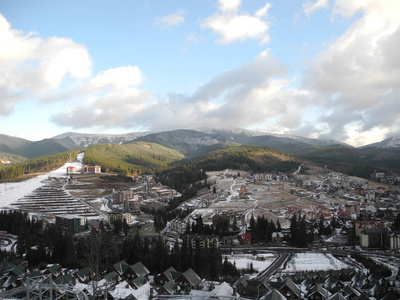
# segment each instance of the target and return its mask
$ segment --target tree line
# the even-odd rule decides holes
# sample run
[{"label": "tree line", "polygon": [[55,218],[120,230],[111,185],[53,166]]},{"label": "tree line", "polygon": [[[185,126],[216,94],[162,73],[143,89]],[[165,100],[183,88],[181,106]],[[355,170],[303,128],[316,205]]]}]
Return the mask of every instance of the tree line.
[{"label": "tree line", "polygon": [[72,151],[64,152],[52,155],[31,159],[25,161],[20,163],[10,165],[0,169],[0,181],[14,180],[19,178],[26,174],[30,174],[30,173],[50,171],[61,166],[63,164],[69,161],[71,157],[76,157],[79,151],[80,150],[74,150]]},{"label": "tree line", "polygon": [[294,161],[290,155],[280,151],[252,145],[244,145],[238,146],[234,145],[230,145],[193,160],[193,163],[197,164],[200,168],[206,169],[208,171],[214,171],[226,169],[239,169],[251,172],[285,172],[297,168],[299,164],[298,162]]},{"label": "tree line", "polygon": [[278,219],[276,223],[271,219],[270,221],[262,215],[263,216],[258,216],[255,219],[253,213],[250,218],[249,227],[252,237],[252,242],[255,243],[268,243],[272,241],[272,233],[275,232],[281,232],[281,225]]},{"label": "tree line", "polygon": [[185,236],[181,247],[177,242],[173,247],[169,247],[161,236],[151,237],[144,237],[137,233],[131,235],[121,236],[118,230],[111,230],[100,224],[100,230],[91,230],[89,235],[81,236],[76,236],[64,231],[58,226],[54,224],[44,224],[42,220],[29,217],[27,213],[16,211],[0,211],[0,229],[18,236],[16,253],[1,252],[1,258],[9,260],[17,258],[26,259],[29,263],[29,267],[33,269],[37,267],[42,268],[51,263],[60,263],[64,268],[78,269],[90,266],[98,274],[104,274],[112,271],[113,264],[124,259],[129,265],[140,261],[147,267],[152,274],[158,274],[172,266],[178,271],[185,271],[190,267],[203,278],[218,280],[222,273],[222,258],[219,248],[201,248],[198,242],[195,248],[189,247]]},{"label": "tree line", "polygon": [[89,147],[85,150],[84,163],[92,165],[101,165],[105,173],[113,172],[125,175],[130,175],[149,174],[153,175],[166,169],[170,168],[170,164],[183,158],[183,155],[173,150],[157,144],[141,142],[134,142],[122,145],[110,144],[100,144]]}]

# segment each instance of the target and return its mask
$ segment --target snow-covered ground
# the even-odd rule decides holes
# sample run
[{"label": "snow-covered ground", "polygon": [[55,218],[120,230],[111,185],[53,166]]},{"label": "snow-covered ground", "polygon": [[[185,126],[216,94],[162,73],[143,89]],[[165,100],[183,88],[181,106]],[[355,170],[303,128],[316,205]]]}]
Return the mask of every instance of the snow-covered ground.
[{"label": "snow-covered ground", "polygon": [[[254,264],[253,265],[253,269],[257,272],[251,275],[256,277],[258,273],[263,271],[270,266],[273,261],[277,258],[277,255],[272,253],[266,253],[264,254],[258,254],[255,256],[251,254],[247,254],[229,255],[227,257],[228,261],[235,264],[236,268],[239,270],[249,269],[250,267],[250,263]],[[225,259],[225,255],[223,255],[223,260]]]},{"label": "snow-covered ground", "polygon": [[313,253],[298,253],[294,254],[292,258],[288,262],[287,266],[284,272],[296,272],[313,271],[334,270],[338,270],[348,268],[349,266],[343,262],[337,259],[330,254],[318,253]]},{"label": "snow-covered ground", "polygon": [[49,177],[67,177],[66,170],[67,166],[75,166],[78,168],[82,168],[82,161],[84,156],[84,152],[78,154],[76,161],[72,162],[66,164],[60,168],[46,174],[35,177],[21,182],[3,183],[0,184],[0,208],[4,208],[26,195],[30,193],[44,184],[41,182]]}]

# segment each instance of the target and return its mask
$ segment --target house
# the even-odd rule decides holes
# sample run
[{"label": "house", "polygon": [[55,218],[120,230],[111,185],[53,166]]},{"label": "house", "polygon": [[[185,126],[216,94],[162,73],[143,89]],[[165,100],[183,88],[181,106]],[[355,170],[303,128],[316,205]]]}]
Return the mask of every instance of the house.
[{"label": "house", "polygon": [[347,285],[339,292],[347,299],[357,299],[361,294],[361,292],[357,289],[348,285]]},{"label": "house", "polygon": [[78,173],[78,168],[75,166],[67,166],[66,170],[67,174],[67,175],[76,174]]},{"label": "house", "polygon": [[119,283],[120,278],[116,272],[114,271],[111,272],[103,276],[103,280],[102,278],[98,283],[98,287],[105,287],[114,286]]},{"label": "house", "polygon": [[147,277],[150,273],[150,271],[144,266],[142,262],[138,262],[130,267],[132,268],[132,269],[134,273],[135,277],[136,278],[141,276],[147,278]]},{"label": "house", "polygon": [[101,167],[99,166],[83,166],[82,168],[82,172],[86,174],[100,174],[101,172]]},{"label": "house", "polygon": [[330,293],[324,288],[323,288],[322,284],[316,284],[310,291],[307,298],[310,300],[327,300],[330,295]]},{"label": "house", "polygon": [[157,276],[156,276],[155,280],[156,284],[161,285],[163,285],[172,280],[172,272],[176,272],[176,270],[172,267],[169,268]]},{"label": "house", "polygon": [[249,245],[251,244],[251,240],[252,240],[251,234],[241,234],[239,237],[240,244],[244,244]]},{"label": "house", "polygon": [[62,269],[61,265],[57,264],[51,264],[53,265],[48,265],[46,269],[44,270],[43,274],[46,275],[51,275],[53,279],[55,279],[61,276],[62,276]]},{"label": "house", "polygon": [[287,298],[280,293],[280,292],[275,289],[273,289],[266,293],[266,295],[261,299],[266,300],[286,300],[289,298]]},{"label": "house", "polygon": [[346,300],[346,298],[339,292],[338,292],[334,294],[329,297],[328,300]]},{"label": "house", "polygon": [[160,295],[174,295],[176,290],[175,283],[173,280],[169,280],[171,281],[165,282],[163,286],[158,289],[157,292]]},{"label": "house", "polygon": [[75,283],[75,278],[69,273],[67,273],[53,280],[55,284],[64,285],[74,285]]},{"label": "house", "polygon": [[147,279],[145,277],[141,276],[138,277],[131,281],[131,284],[134,289],[138,289],[142,286],[147,283]]},{"label": "house", "polygon": [[281,284],[278,290],[281,294],[286,296],[289,299],[301,299],[301,291],[299,287],[288,277],[281,283]]},{"label": "house", "polygon": [[136,290],[133,291],[132,294],[134,300],[148,299],[152,299],[153,297],[153,289],[150,285],[148,281],[147,283]]},{"label": "house", "polygon": [[222,283],[216,286],[211,292],[211,294],[213,298],[217,298],[222,297],[223,300],[224,298],[225,297],[229,297],[233,296],[233,289],[228,283],[224,282],[222,282]]},{"label": "house", "polygon": [[74,273],[75,281],[79,281],[78,282],[87,284],[91,281],[92,281],[94,277],[94,273],[91,271],[90,267],[86,267],[86,268],[80,270]]},{"label": "house", "polygon": [[175,282],[176,282],[177,285],[183,289],[189,289],[198,288],[199,283],[201,282],[201,278],[193,271],[194,270],[190,268],[187,270],[178,277]]},{"label": "house", "polygon": [[109,298],[114,299],[134,300],[135,299],[133,295],[132,294],[134,290],[126,281],[123,281],[115,286],[115,288],[108,290]]},{"label": "house", "polygon": [[131,279],[135,278],[134,273],[130,266],[123,260],[119,262],[114,264],[113,267],[113,268],[116,273],[120,278]]}]

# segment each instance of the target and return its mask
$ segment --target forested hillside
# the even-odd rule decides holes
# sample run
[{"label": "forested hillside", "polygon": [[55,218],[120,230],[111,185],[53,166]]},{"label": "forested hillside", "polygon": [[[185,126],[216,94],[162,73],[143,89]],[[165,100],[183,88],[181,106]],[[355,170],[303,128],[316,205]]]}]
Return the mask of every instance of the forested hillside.
[{"label": "forested hillside", "polygon": [[75,151],[70,151],[56,154],[33,159],[27,160],[23,162],[6,166],[6,167],[0,169],[0,181],[14,180],[17,179],[22,178],[23,175],[38,172],[48,172],[54,169],[59,167],[70,160],[70,157],[76,157],[79,151],[80,150],[73,150]]},{"label": "forested hillside", "polygon": [[8,164],[6,163],[1,163],[1,161],[7,162],[8,161],[11,163],[16,163],[21,162],[26,160],[26,158],[15,154],[6,153],[4,152],[0,152],[0,168],[8,166]]},{"label": "forested hillside", "polygon": [[103,144],[90,147],[85,150],[84,163],[90,165],[100,165],[105,172],[115,172],[127,175],[140,174],[154,174],[157,172],[167,169],[171,163],[175,162],[184,158],[183,155],[176,151],[157,144],[142,142],[132,142],[130,143],[121,145],[109,144]]},{"label": "forested hillside", "polygon": [[208,171],[222,170],[227,168],[232,169],[239,169],[254,172],[265,172],[278,171],[285,172],[297,168],[300,163],[292,156],[283,152],[267,148],[249,145],[244,145],[240,146],[234,145],[229,145],[201,157],[195,159],[191,162],[196,164],[200,167]]},{"label": "forested hillside", "polygon": [[388,173],[389,175],[393,172],[397,174],[400,170],[400,150],[394,149],[389,149],[367,148],[360,149],[337,146],[325,147],[317,146],[307,147],[301,157],[313,163],[321,166],[325,166],[329,169],[351,175],[365,178],[369,178],[375,171]]}]

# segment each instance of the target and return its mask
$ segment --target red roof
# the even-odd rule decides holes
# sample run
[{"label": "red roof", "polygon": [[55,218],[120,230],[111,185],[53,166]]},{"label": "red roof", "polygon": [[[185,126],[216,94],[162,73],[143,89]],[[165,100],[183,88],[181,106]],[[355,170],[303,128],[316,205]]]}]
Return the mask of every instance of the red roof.
[{"label": "red roof", "polygon": [[242,234],[240,235],[241,239],[251,239],[251,234]]}]

